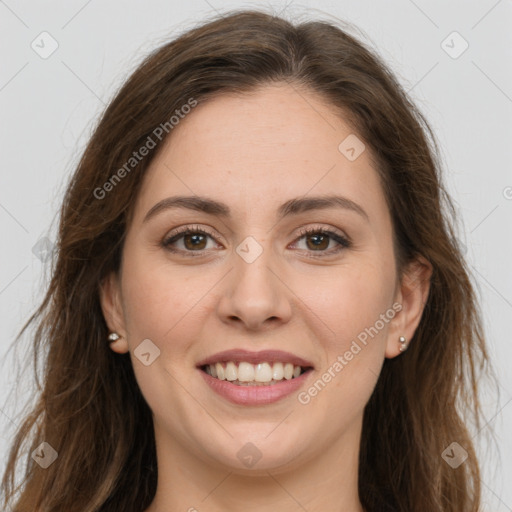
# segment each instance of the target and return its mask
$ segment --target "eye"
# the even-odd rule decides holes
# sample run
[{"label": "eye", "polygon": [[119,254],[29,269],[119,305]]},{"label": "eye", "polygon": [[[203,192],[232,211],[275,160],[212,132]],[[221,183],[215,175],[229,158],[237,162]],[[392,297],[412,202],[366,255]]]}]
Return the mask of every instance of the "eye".
[{"label": "eye", "polygon": [[300,231],[299,238],[293,243],[299,247],[296,248],[303,250],[320,253],[315,256],[321,256],[335,254],[346,248],[351,247],[351,242],[344,236],[334,231],[323,228],[306,228]]},{"label": "eye", "polygon": [[206,250],[218,248],[218,244],[214,240],[214,235],[208,231],[202,228],[190,226],[185,226],[174,231],[162,241],[162,246],[172,252],[197,252],[199,253]]},{"label": "eye", "polygon": [[[196,226],[185,226],[172,231],[161,243],[162,247],[172,252],[185,254],[188,256],[200,256],[206,251],[223,247],[215,241],[215,235],[207,230]],[[341,234],[331,230],[323,228],[304,228],[299,232],[299,236],[293,243],[291,247],[311,253],[311,257],[321,257],[335,254],[346,248],[350,247],[351,243],[346,237]]]}]

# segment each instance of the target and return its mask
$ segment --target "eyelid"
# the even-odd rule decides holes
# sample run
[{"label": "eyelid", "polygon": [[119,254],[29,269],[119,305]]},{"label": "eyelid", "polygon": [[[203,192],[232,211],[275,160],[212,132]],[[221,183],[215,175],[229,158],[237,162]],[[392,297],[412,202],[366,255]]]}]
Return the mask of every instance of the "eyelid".
[{"label": "eyelid", "polygon": [[164,242],[183,234],[192,233],[200,233],[205,234],[215,239],[218,238],[224,238],[213,230],[207,227],[206,228],[196,224],[193,225],[186,225],[175,228],[165,235]]},{"label": "eyelid", "polygon": [[297,238],[299,238],[309,234],[323,233],[328,234],[333,234],[340,238],[345,239],[348,243],[352,243],[350,237],[344,232],[335,227],[322,225],[310,225],[299,228]]}]

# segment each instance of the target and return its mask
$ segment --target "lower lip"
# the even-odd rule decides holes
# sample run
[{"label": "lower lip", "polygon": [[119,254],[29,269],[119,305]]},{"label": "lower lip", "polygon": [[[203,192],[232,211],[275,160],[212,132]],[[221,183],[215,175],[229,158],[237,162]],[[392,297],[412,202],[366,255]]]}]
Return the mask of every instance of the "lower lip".
[{"label": "lower lip", "polygon": [[211,376],[200,369],[199,371],[208,385],[219,395],[236,404],[249,406],[270,404],[278,401],[288,396],[297,391],[305,382],[313,370],[308,370],[298,377],[288,380],[283,380],[273,385],[257,386],[241,386],[234,384],[226,380],[220,380]]}]

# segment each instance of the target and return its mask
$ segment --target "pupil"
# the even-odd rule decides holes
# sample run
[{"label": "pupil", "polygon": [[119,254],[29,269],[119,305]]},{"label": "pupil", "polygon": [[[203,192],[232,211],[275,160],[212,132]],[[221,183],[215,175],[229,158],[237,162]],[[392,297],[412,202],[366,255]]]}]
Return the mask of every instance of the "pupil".
[{"label": "pupil", "polygon": [[205,239],[204,235],[198,234],[189,234],[184,237],[185,246],[190,249],[190,248],[195,249],[199,248],[200,249],[204,248],[201,244],[205,245],[204,244]]},{"label": "pupil", "polygon": [[317,249],[319,249],[317,248],[323,249],[327,248],[329,242],[328,240],[328,236],[319,234],[315,235],[311,235],[308,239],[308,242],[313,240],[313,247]]}]

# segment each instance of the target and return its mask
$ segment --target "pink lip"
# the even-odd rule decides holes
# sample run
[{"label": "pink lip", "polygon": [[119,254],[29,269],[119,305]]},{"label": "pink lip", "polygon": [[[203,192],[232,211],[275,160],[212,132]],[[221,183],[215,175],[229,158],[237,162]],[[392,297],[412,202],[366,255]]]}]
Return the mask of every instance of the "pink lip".
[{"label": "pink lip", "polygon": [[234,349],[217,353],[203,360],[197,364],[197,368],[205,365],[231,361],[236,362],[242,362],[244,361],[253,364],[257,364],[263,362],[267,362],[271,363],[276,362],[290,363],[304,368],[313,367],[312,363],[288,352],[277,350],[265,350],[257,352],[252,352],[241,349]]},{"label": "pink lip", "polygon": [[220,380],[211,376],[202,370],[199,370],[205,381],[213,391],[235,404],[248,406],[253,405],[262,405],[274,403],[295,392],[305,383],[312,371],[308,370],[298,377],[288,380],[283,380],[273,385],[259,386],[239,386],[225,380]]}]

